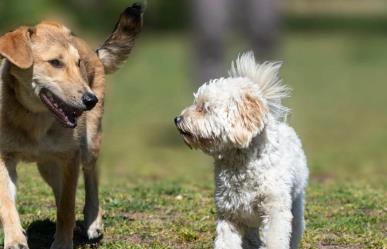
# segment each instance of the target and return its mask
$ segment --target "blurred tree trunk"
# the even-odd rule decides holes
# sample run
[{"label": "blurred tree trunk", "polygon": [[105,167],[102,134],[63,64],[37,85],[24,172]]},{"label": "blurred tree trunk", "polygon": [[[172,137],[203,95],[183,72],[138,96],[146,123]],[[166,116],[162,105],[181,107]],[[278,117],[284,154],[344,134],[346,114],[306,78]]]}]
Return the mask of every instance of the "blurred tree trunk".
[{"label": "blurred tree trunk", "polygon": [[194,46],[194,59],[195,81],[200,84],[210,79],[222,76],[223,72],[222,68],[223,62],[222,64],[224,53],[224,39],[229,26],[229,0],[191,0],[192,6],[192,22],[194,34],[193,40]]},{"label": "blurred tree trunk", "polygon": [[247,32],[247,37],[249,40],[251,48],[250,49],[254,51],[256,58],[260,61],[269,59],[273,59],[273,55],[278,42],[279,32],[280,13],[279,12],[279,0],[243,0],[245,13],[244,17],[245,21],[243,23]]},{"label": "blurred tree trunk", "polygon": [[[258,61],[262,61],[271,58],[274,53],[278,38],[279,30],[279,0],[191,0],[192,22],[194,33],[193,41],[194,45],[194,71],[196,80],[198,84],[208,81],[210,79],[225,76],[226,71],[223,66],[224,50],[224,44],[231,27],[236,27],[237,31],[245,31],[245,38],[250,44],[249,50],[253,50]],[[237,25],[230,25],[240,18],[242,22]]]}]

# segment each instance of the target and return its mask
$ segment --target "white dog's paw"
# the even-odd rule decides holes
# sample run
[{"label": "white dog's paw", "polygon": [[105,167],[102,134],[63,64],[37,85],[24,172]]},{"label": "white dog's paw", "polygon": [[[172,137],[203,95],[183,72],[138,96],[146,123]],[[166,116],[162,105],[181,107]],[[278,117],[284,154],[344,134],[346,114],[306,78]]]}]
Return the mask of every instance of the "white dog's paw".
[{"label": "white dog's paw", "polygon": [[102,215],[98,215],[96,219],[88,226],[86,227],[87,231],[87,236],[89,240],[94,240],[102,237],[103,233],[103,228]]},{"label": "white dog's paw", "polygon": [[29,249],[27,242],[27,240],[25,236],[23,235],[19,235],[21,236],[16,236],[8,240],[6,238],[4,248],[7,249]]},{"label": "white dog's paw", "polygon": [[18,242],[14,243],[10,243],[10,244],[5,246],[5,249],[28,249],[28,248],[27,244],[21,243],[17,243]]}]

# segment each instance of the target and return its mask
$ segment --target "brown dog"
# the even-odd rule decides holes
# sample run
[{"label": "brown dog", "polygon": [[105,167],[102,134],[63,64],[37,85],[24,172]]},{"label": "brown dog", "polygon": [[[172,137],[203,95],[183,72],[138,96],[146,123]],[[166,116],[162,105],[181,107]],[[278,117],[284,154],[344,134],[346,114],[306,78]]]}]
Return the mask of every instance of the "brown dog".
[{"label": "brown dog", "polygon": [[101,120],[103,111],[105,80],[105,73],[113,73],[118,65],[126,59],[134,44],[134,39],[141,30],[143,9],[141,5],[135,4],[123,12],[112,34],[95,53],[80,38],[76,37],[63,25],[51,22],[43,22],[33,27],[21,27],[0,37],[0,57],[5,57],[0,67],[0,216],[5,235],[4,248],[9,249],[28,249],[27,241],[22,228],[15,204],[16,184],[16,166],[19,161],[37,162],[39,171],[44,179],[53,189],[57,207],[57,218],[55,238],[51,249],[73,249],[73,230],[75,222],[75,194],[80,163],[82,162],[85,182],[86,199],[84,209],[85,226],[90,240],[102,236],[102,215],[98,198],[98,180],[96,164],[100,148],[101,138]]}]

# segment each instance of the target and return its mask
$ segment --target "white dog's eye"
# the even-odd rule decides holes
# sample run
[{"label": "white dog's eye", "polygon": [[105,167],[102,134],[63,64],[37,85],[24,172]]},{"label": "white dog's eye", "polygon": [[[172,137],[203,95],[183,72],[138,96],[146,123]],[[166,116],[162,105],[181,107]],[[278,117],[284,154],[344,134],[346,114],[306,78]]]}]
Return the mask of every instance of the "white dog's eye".
[{"label": "white dog's eye", "polygon": [[196,106],[196,111],[200,113],[204,112],[208,112],[209,111],[209,107],[208,104],[204,103],[202,103]]},{"label": "white dog's eye", "polygon": [[204,108],[205,113],[206,112],[209,112],[210,108],[208,104],[204,103],[203,107],[204,105],[203,109]]},{"label": "white dog's eye", "polygon": [[204,111],[204,103],[200,103],[202,104],[198,104],[196,107],[196,111],[201,113],[202,112]]}]

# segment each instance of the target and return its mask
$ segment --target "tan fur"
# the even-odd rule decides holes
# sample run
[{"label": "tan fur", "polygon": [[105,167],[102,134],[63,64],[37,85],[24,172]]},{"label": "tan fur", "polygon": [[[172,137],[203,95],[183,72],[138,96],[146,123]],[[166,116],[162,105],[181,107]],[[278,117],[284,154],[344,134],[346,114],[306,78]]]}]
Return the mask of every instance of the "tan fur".
[{"label": "tan fur", "polygon": [[238,106],[240,117],[236,120],[238,121],[234,126],[232,132],[230,133],[230,137],[233,142],[241,147],[245,147],[250,141],[252,137],[251,134],[256,134],[261,131],[264,125],[264,121],[266,114],[266,109],[263,104],[258,99],[246,94],[243,101]]},{"label": "tan fur", "polygon": [[0,47],[1,55],[9,60],[14,64],[21,68],[25,69],[31,67],[33,60],[32,56],[32,52],[30,48],[27,44],[28,44],[28,39],[29,29],[26,27],[22,27],[12,32],[10,32],[1,37],[0,38]]},{"label": "tan fur", "polygon": [[[105,82],[105,65],[93,50],[81,39],[72,35],[69,29],[58,23],[52,22],[43,22],[33,27],[21,27],[0,37],[0,55],[5,58],[0,65],[0,217],[4,228],[5,238],[4,247],[15,249],[28,248],[16,208],[15,203],[16,165],[19,161],[36,162],[42,176],[53,189],[57,206],[57,228],[51,249],[68,249],[73,247],[73,230],[75,222],[75,193],[80,162],[82,161],[85,180],[86,198],[84,213],[87,232],[90,239],[94,239],[102,235],[102,212],[99,206],[98,195],[98,177],[96,165],[101,143],[101,124],[103,111]],[[43,88],[49,89],[67,105],[79,109],[84,108],[81,98],[87,92],[95,94],[99,101],[93,109],[79,116],[76,129],[64,128],[38,96]],[[48,62],[53,59],[58,59],[65,65],[59,69],[54,67]]]}]

